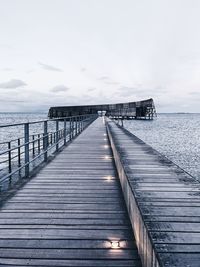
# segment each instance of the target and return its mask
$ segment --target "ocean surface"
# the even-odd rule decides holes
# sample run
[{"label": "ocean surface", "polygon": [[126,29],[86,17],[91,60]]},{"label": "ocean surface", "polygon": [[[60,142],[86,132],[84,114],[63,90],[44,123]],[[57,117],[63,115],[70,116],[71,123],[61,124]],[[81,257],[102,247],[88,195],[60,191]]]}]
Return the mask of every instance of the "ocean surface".
[{"label": "ocean surface", "polygon": [[[124,127],[174,162],[195,177],[200,180],[200,114],[158,114],[158,117],[153,120],[154,121],[134,120],[124,121]],[[47,118],[47,113],[0,113],[0,125],[5,124],[42,120]],[[23,136],[23,127],[18,126],[17,131],[13,128],[9,129],[0,129],[0,142],[9,141],[9,140]],[[32,133],[42,133],[43,129],[41,124],[32,124],[30,131]]]}]

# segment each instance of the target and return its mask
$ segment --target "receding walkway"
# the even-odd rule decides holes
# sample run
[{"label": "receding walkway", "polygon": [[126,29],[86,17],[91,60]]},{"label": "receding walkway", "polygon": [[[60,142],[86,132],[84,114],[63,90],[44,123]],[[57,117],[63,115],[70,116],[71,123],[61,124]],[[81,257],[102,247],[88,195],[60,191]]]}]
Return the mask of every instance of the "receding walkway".
[{"label": "receding walkway", "polygon": [[[9,200],[5,203],[0,212],[0,266],[7,266],[84,266],[103,267],[108,266],[116,267],[141,266],[130,223],[123,198],[119,181],[116,175],[105,127],[101,117],[91,125],[34,178],[30,181]],[[120,240],[120,249],[111,248],[111,240]]]},{"label": "receding walkway", "polygon": [[113,122],[108,122],[108,128],[109,134],[114,154],[124,193],[134,230],[139,252],[144,266],[183,267],[200,267],[200,183],[181,169],[179,167],[138,138],[126,130],[118,126]]}]

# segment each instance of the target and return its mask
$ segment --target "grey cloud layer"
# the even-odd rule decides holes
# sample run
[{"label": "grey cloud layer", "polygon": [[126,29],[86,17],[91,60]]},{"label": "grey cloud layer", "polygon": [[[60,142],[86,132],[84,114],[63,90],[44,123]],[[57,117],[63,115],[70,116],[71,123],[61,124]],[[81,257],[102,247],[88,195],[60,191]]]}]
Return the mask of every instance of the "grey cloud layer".
[{"label": "grey cloud layer", "polygon": [[5,71],[9,71],[7,72],[12,71],[15,69],[11,68],[3,68],[0,70]]},{"label": "grey cloud layer", "polygon": [[53,71],[62,72],[63,70],[54,66],[45,64],[40,62],[38,64],[44,69],[49,71]]},{"label": "grey cloud layer", "polygon": [[69,88],[63,85],[58,85],[50,89],[51,92],[64,92],[69,90]]},{"label": "grey cloud layer", "polygon": [[0,88],[9,89],[14,89],[28,85],[23,81],[18,79],[12,79],[6,82],[0,83]]}]

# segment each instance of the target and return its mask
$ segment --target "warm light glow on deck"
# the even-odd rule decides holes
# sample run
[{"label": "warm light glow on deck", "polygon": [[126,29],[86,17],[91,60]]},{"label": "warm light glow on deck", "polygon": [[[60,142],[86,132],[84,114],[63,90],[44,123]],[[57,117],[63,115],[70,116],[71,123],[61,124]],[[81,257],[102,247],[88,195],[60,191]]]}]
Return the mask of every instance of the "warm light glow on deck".
[{"label": "warm light glow on deck", "polygon": [[106,155],[104,157],[105,160],[111,160],[112,158],[110,156]]},{"label": "warm light glow on deck", "polygon": [[105,180],[111,181],[113,177],[110,175],[109,175],[105,177],[107,179]]},{"label": "warm light glow on deck", "polygon": [[111,241],[111,248],[114,249],[119,249],[120,247],[120,241]]}]

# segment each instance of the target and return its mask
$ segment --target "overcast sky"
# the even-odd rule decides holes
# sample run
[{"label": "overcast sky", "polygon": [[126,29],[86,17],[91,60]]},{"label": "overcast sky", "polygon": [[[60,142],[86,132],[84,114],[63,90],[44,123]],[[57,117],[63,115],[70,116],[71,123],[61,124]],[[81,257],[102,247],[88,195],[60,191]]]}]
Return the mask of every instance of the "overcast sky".
[{"label": "overcast sky", "polygon": [[158,111],[163,112],[181,111],[200,112],[200,0],[194,0],[0,0],[0,111],[47,111],[50,106],[81,104],[109,103],[134,101],[153,97]]}]

